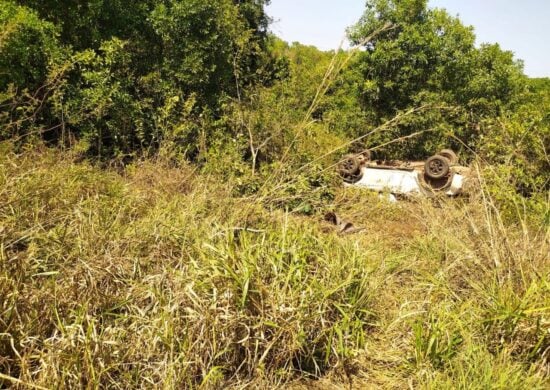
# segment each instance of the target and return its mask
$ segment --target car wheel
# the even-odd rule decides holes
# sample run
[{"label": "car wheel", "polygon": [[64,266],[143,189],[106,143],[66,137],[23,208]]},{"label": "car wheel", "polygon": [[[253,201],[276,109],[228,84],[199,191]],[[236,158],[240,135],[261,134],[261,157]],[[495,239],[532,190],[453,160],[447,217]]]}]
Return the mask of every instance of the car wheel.
[{"label": "car wheel", "polygon": [[434,179],[439,179],[445,177],[449,172],[449,160],[445,157],[438,155],[436,155],[429,158],[425,163],[424,167],[425,173],[429,178]]},{"label": "car wheel", "polygon": [[452,164],[456,164],[458,161],[458,157],[454,151],[450,149],[443,149],[437,154],[444,157],[448,159],[451,165]]},{"label": "car wheel", "polygon": [[339,171],[340,175],[346,177],[350,176],[354,176],[360,173],[360,163],[357,157],[353,155],[348,155],[340,162],[339,167]]},{"label": "car wheel", "polygon": [[372,154],[370,150],[368,148],[361,153],[362,157],[363,155],[364,161],[370,161],[372,156]]}]

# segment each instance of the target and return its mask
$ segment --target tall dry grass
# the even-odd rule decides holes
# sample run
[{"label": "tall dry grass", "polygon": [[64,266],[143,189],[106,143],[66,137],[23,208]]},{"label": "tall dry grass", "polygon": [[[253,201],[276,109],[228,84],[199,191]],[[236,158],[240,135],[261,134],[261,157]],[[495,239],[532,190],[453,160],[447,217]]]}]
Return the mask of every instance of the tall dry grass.
[{"label": "tall dry grass", "polygon": [[317,216],[305,217],[275,209],[268,213],[265,202],[235,197],[231,183],[220,183],[216,178],[198,174],[189,166],[174,167],[160,161],[142,161],[118,173],[75,162],[69,154],[48,150],[30,150],[20,156],[7,152],[0,156],[0,384],[17,388],[139,388],[304,387],[409,388],[545,388],[549,382],[550,326],[549,239],[547,227],[504,223],[483,184],[468,198],[435,201],[419,200],[390,204],[364,191],[335,188],[335,201],[328,206],[366,230],[354,235],[339,236]]}]

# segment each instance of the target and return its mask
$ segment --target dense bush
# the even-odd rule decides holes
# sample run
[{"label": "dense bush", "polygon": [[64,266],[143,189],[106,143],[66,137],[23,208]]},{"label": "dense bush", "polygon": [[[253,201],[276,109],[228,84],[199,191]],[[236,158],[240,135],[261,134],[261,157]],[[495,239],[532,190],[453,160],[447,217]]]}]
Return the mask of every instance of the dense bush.
[{"label": "dense bush", "polygon": [[[13,110],[32,112],[32,120],[15,124],[13,115],[2,115],[5,136],[14,135],[13,127],[20,133],[42,133],[49,130],[48,139],[58,141],[67,133],[84,140],[88,153],[104,157],[139,154],[156,149],[166,135],[163,126],[168,121],[185,127],[189,115],[220,117],[219,109],[227,98],[244,96],[246,86],[271,83],[277,76],[279,64],[267,50],[267,17],[263,11],[264,1],[141,1],[128,4],[113,0],[99,0],[85,4],[26,1],[15,2],[3,1],[0,23],[3,29],[0,69],[0,91],[3,101],[9,101]],[[179,138],[187,150],[198,152],[197,136]],[[33,99],[23,99],[26,90]],[[187,113],[182,124],[182,111]]]},{"label": "dense bush", "polygon": [[[351,37],[355,43],[363,45],[366,49],[358,55],[353,71],[358,72],[362,80],[359,90],[363,109],[371,112],[375,123],[380,124],[400,113],[415,107],[424,108],[402,122],[393,131],[374,138],[375,143],[429,129],[429,133],[408,141],[403,151],[388,149],[392,156],[424,157],[446,145],[462,147],[449,136],[458,137],[463,144],[473,147],[479,134],[479,123],[486,118],[492,118],[509,108],[515,97],[525,87],[521,64],[515,61],[511,52],[502,51],[498,45],[482,45],[479,49],[474,46],[475,36],[471,27],[464,26],[459,19],[451,16],[444,10],[427,8],[427,0],[377,0],[368,2],[366,11],[359,23],[351,29]],[[368,35],[384,26],[389,26],[372,41],[362,42]]]},{"label": "dense bush", "polygon": [[16,6],[12,3],[7,1],[0,1],[0,8],[0,75],[0,139],[24,133],[50,120],[53,114],[52,107],[49,101],[54,90],[59,87],[63,71],[61,65],[68,52],[61,46],[58,40],[58,29],[51,23],[41,20],[33,11],[26,8]]}]

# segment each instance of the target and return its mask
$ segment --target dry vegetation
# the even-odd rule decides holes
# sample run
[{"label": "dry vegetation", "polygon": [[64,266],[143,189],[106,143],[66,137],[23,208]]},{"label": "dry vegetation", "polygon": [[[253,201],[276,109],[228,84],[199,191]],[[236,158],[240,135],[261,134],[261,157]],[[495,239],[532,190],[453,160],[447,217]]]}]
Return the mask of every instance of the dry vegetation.
[{"label": "dry vegetation", "polygon": [[75,162],[69,153],[49,150],[30,150],[18,156],[6,150],[0,156],[0,385],[17,388],[230,388],[287,386],[291,388],[461,388],[544,389],[549,385],[550,371],[550,246],[547,226],[504,223],[482,183],[469,198],[434,201],[405,201],[392,205],[366,192],[336,188],[333,209],[366,230],[352,235],[338,235],[317,215],[306,217],[270,208],[254,199],[233,197],[232,183],[221,183],[186,166],[173,167],[158,160],[138,163],[117,172]]},{"label": "dry vegetation", "polygon": [[[429,8],[427,0],[368,0],[361,20],[348,31],[355,49],[326,52],[294,42],[291,46],[269,33],[268,0],[153,0],[77,2],[73,1],[0,0],[0,155],[0,388],[43,389],[319,388],[542,389],[550,388],[550,157],[550,79],[528,79],[513,53],[491,44],[476,45],[474,31],[443,10]],[[370,150],[380,159],[419,160],[451,146],[476,173],[468,196],[452,199],[408,199],[393,204],[370,192],[344,188],[334,171],[342,154]],[[330,211],[364,229],[342,235],[323,218]]]}]

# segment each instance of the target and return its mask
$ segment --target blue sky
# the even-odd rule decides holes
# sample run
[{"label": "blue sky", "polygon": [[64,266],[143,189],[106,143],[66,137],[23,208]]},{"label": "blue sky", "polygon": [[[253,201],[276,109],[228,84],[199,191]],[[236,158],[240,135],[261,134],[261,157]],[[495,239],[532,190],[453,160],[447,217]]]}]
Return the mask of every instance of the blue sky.
[{"label": "blue sky", "polygon": [[[532,77],[550,77],[550,0],[429,0],[431,7],[445,8],[452,15],[458,15],[464,24],[474,26],[478,43],[488,42],[493,43],[498,42],[503,49],[514,51],[516,57],[524,61],[525,73]],[[283,39],[290,42],[296,41],[317,46],[322,50],[336,49],[345,36],[345,29],[359,18],[364,10],[365,0],[273,0],[266,10],[274,20],[271,30]]]}]

